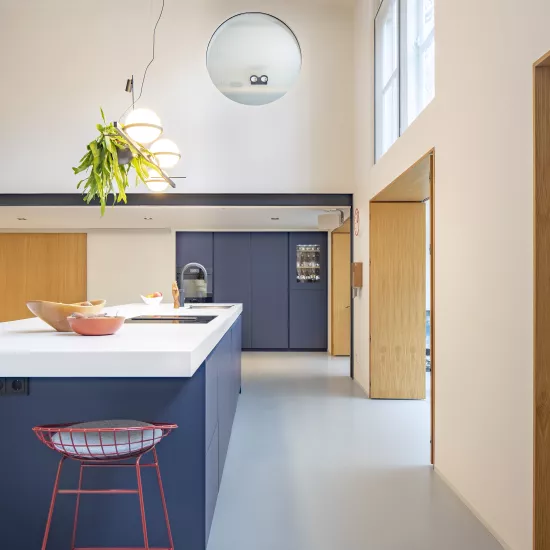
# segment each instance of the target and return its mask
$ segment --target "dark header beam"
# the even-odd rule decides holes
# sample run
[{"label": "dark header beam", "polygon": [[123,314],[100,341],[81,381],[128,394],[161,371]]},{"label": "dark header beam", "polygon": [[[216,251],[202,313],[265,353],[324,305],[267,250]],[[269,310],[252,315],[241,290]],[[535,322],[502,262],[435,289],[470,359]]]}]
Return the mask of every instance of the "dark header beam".
[{"label": "dark header beam", "polygon": [[[168,193],[163,194],[143,193],[128,193],[128,206],[171,206],[250,207],[352,207],[352,194],[208,194]],[[100,204],[95,201],[88,205],[83,200],[83,196],[75,193],[65,194],[0,194],[0,206],[27,206],[49,206],[96,206]],[[112,199],[108,199],[108,204],[112,204]],[[124,206],[124,202],[117,205]]]}]

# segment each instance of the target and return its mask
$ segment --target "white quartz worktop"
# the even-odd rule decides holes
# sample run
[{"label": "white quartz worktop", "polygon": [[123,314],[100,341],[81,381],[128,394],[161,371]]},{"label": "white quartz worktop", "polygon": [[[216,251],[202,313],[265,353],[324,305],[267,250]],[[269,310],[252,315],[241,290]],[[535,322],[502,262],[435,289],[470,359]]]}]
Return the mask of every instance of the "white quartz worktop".
[{"label": "white quartz worktop", "polygon": [[242,304],[235,304],[229,309],[215,308],[224,304],[207,304],[209,308],[191,309],[187,307],[175,310],[172,304],[165,303],[158,306],[135,304],[105,308],[104,312],[131,317],[151,314],[197,316],[218,316],[208,324],[177,324],[159,323],[125,324],[117,334],[103,337],[86,337],[71,333],[59,333],[37,318],[0,323],[0,377],[191,377],[230,328],[242,312]]}]

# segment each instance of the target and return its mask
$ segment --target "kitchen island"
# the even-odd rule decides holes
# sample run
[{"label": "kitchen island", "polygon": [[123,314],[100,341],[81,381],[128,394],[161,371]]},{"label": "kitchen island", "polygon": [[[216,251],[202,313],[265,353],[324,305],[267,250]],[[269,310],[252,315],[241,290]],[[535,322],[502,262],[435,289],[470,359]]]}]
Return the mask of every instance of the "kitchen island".
[{"label": "kitchen island", "polygon": [[[0,445],[0,530],[3,546],[12,550],[40,548],[59,455],[42,445],[31,431],[35,425],[113,419],[124,419],[176,423],[179,427],[159,445],[158,450],[175,547],[190,550],[205,550],[226,456],[241,383],[241,305],[174,310],[169,303],[156,306],[132,305],[106,308],[107,313],[133,317],[149,314],[159,315],[216,316],[208,324],[142,323],[126,324],[118,334],[104,337],[85,337],[70,333],[58,333],[37,318],[0,324],[0,378],[28,378],[28,395],[0,395],[0,418],[3,432]],[[88,495],[81,498],[77,547],[143,547],[138,501],[135,495]],[[164,519],[154,472],[147,468],[143,476],[150,547],[168,547]],[[70,548],[75,497],[60,494],[57,500],[48,547],[52,549]],[[91,472],[84,481],[84,489],[135,489],[136,479],[132,469],[106,469]],[[78,482],[78,463],[69,460],[62,475],[61,488],[74,489]]]}]

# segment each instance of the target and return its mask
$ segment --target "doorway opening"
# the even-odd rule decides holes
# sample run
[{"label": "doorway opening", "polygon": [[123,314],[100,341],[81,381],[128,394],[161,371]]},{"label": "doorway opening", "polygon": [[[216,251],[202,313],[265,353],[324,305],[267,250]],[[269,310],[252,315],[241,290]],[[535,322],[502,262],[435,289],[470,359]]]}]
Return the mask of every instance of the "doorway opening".
[{"label": "doorway opening", "polygon": [[393,399],[426,400],[430,406],[431,440],[431,463],[435,458],[435,307],[434,262],[435,244],[434,195],[435,171],[434,167],[435,151],[432,149],[373,198],[370,203],[370,336],[370,399]]}]

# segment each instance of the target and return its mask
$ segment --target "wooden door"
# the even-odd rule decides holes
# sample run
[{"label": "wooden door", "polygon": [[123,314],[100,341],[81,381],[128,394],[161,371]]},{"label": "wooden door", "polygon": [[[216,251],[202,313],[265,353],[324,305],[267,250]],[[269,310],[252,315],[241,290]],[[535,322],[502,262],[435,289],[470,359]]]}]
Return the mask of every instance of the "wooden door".
[{"label": "wooden door", "polygon": [[371,339],[370,376],[370,393],[372,398],[401,399],[426,399],[426,232],[425,203],[371,203],[370,240],[370,283],[371,287],[370,322]]},{"label": "wooden door", "polygon": [[350,233],[332,233],[332,249],[331,260],[332,272],[331,289],[332,299],[331,314],[332,318],[331,323],[332,340],[331,353],[336,356],[349,356],[351,340],[351,264]]},{"label": "wooden door", "polygon": [[87,234],[0,234],[0,322],[33,317],[25,303],[30,300],[42,300],[69,303],[87,300]]}]

